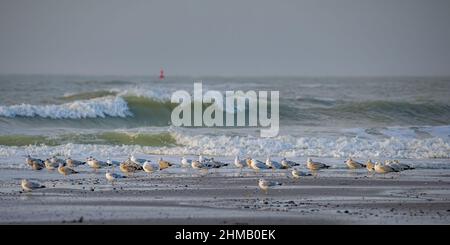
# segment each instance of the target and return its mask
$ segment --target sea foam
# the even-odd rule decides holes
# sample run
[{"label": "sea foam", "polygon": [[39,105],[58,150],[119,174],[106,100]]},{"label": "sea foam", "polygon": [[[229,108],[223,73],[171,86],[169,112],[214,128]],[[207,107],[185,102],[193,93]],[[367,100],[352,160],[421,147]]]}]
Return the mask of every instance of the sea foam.
[{"label": "sea foam", "polygon": [[6,106],[0,106],[0,116],[13,118],[14,117],[38,117],[54,119],[71,119],[94,118],[103,118],[108,116],[113,117],[125,117],[133,115],[127,106],[127,102],[123,98],[119,97],[108,96],[106,97],[84,100],[80,100],[62,104],[38,105],[25,104]]}]

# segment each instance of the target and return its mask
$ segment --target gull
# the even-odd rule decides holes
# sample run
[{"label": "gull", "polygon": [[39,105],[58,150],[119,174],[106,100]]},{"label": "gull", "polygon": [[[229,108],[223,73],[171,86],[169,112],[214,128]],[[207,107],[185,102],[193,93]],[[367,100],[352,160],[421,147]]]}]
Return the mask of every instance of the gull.
[{"label": "gull", "polygon": [[63,163],[59,163],[58,172],[63,175],[65,176],[73,174],[75,174],[80,173],[76,171],[71,168],[70,168],[66,166],[65,167]]},{"label": "gull", "polygon": [[106,179],[113,184],[114,184],[114,181],[118,179],[125,178],[127,177],[120,174],[114,173],[113,171],[107,170],[106,174],[105,175]]},{"label": "gull", "polygon": [[401,163],[397,160],[392,160],[394,161],[387,161],[386,164],[387,165],[399,171],[410,170],[414,169],[414,168],[406,164]]},{"label": "gull", "polygon": [[135,171],[143,170],[142,166],[140,166],[140,165],[130,161],[130,159],[129,159],[125,161],[121,163],[120,163],[119,167],[121,171],[127,174],[137,172]]},{"label": "gull", "polygon": [[192,161],[191,165],[193,169],[201,169],[205,168],[205,167],[202,162],[198,161],[199,160],[196,160]]},{"label": "gull", "polygon": [[199,153],[198,161],[202,163],[204,162],[208,162],[213,160],[213,158],[202,158],[204,157],[200,154]]},{"label": "gull", "polygon": [[283,184],[278,182],[272,181],[268,181],[263,179],[259,179],[258,184],[259,188],[263,190],[266,193],[264,194],[268,194],[268,190],[270,187],[279,186],[277,185],[281,185]]},{"label": "gull", "polygon": [[78,166],[86,164],[87,163],[82,161],[76,160],[71,159],[71,157],[68,157],[65,161],[66,165],[69,167],[78,167]]},{"label": "gull", "polygon": [[59,163],[54,162],[56,163],[54,163],[49,160],[51,159],[47,159],[44,161],[45,167],[49,170],[53,170],[57,168],[58,168],[59,164]]},{"label": "gull", "polygon": [[42,161],[41,159],[33,158],[29,155],[27,155],[25,161],[26,159],[26,162],[31,168],[33,161]]},{"label": "gull", "polygon": [[369,172],[373,172],[375,171],[374,167],[375,167],[374,163],[369,159],[366,163],[366,168]]},{"label": "gull", "polygon": [[181,159],[181,166],[185,168],[187,168],[191,166],[192,162],[192,160],[188,159],[187,159],[183,156]]},{"label": "gull", "polygon": [[50,159],[49,159],[51,163],[55,163],[57,164],[66,162],[62,159],[58,158],[57,157],[53,155]]},{"label": "gull", "polygon": [[296,179],[300,178],[301,177],[308,176],[312,176],[312,174],[297,170],[298,169],[293,169],[291,172],[292,176]]},{"label": "gull", "polygon": [[202,162],[205,167],[208,168],[218,168],[228,166],[228,165],[229,164],[218,161],[214,160],[214,158],[209,158],[211,159],[208,159]]},{"label": "gull", "polygon": [[241,169],[244,168],[244,167],[246,163],[246,161],[244,160],[240,160],[238,155],[235,156],[234,164],[236,167]]},{"label": "gull", "polygon": [[364,168],[366,167],[366,165],[358,162],[354,160],[351,158],[349,158],[349,159],[345,161],[345,162],[349,169],[353,169]]},{"label": "gull", "polygon": [[327,165],[322,163],[313,161],[311,158],[308,158],[307,161],[307,168],[313,171],[316,171],[322,169],[330,168],[331,167]]},{"label": "gull", "polygon": [[255,159],[251,159],[251,168],[255,170],[266,169],[268,169],[268,166],[263,162]]},{"label": "gull", "polygon": [[45,188],[45,186],[40,184],[39,183],[30,181],[26,179],[22,179],[21,184],[22,190],[27,192],[31,191],[35,189]]},{"label": "gull", "polygon": [[45,167],[45,163],[41,161],[33,161],[31,165],[32,169],[35,170],[41,170]]},{"label": "gull", "polygon": [[144,163],[146,160],[144,159],[140,159],[136,158],[133,154],[129,159],[130,161],[136,164],[140,164],[139,165]]},{"label": "gull", "polygon": [[247,157],[245,160],[247,165],[247,167],[252,168],[251,164],[252,160],[252,158],[251,157]]},{"label": "gull", "polygon": [[286,168],[283,165],[278,162],[271,160],[270,157],[267,157],[265,165],[267,166],[273,170],[274,169],[279,169]]},{"label": "gull", "polygon": [[149,173],[153,173],[155,171],[161,170],[159,164],[154,164],[149,160],[148,160],[144,162],[143,167],[142,167],[145,172]]},{"label": "gull", "polygon": [[397,172],[399,171],[390,166],[381,164],[380,162],[376,162],[375,166],[374,167],[375,172],[380,174],[384,174],[392,172]]},{"label": "gull", "polygon": [[300,165],[299,164],[293,161],[288,160],[284,157],[281,162],[282,166],[284,166],[286,168],[290,168],[296,166]]},{"label": "gull", "polygon": [[43,160],[37,158],[33,158],[29,155],[27,155],[26,160],[27,164],[34,170],[40,170],[45,167],[45,164]]},{"label": "gull", "polygon": [[109,157],[106,162],[109,166],[117,166],[121,163],[119,161],[111,160]]},{"label": "gull", "polygon": [[168,161],[162,159],[162,156],[158,161],[160,171],[161,170],[162,170],[170,167],[174,165]]},{"label": "gull", "polygon": [[100,161],[92,157],[88,157],[86,162],[89,166],[95,170],[104,167],[108,166],[108,164],[106,162]]}]

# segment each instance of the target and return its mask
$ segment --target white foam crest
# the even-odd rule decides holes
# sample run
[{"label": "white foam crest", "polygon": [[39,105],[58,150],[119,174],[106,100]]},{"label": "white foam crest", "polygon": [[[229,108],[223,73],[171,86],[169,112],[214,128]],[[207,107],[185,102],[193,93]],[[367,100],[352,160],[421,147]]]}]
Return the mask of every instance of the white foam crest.
[{"label": "white foam crest", "polygon": [[125,100],[120,97],[107,96],[109,97],[98,98],[87,100],[80,100],[68,103],[61,104],[41,105],[36,105],[26,104],[7,106],[0,106],[0,116],[7,117],[38,117],[56,119],[71,119],[94,118],[103,118],[108,116],[115,117],[126,117],[132,115]]},{"label": "white foam crest", "polygon": [[262,138],[250,136],[207,136],[203,135],[189,136],[178,133],[174,133],[177,143],[185,146],[184,149],[176,149],[174,152],[178,150],[183,150],[184,153],[193,154],[204,153],[202,154],[232,156],[238,154],[264,157],[268,155],[277,156],[297,157],[310,156],[344,158],[349,156],[365,158],[382,158],[386,157],[397,158],[424,159],[422,158],[450,158],[450,144],[449,139],[437,138],[439,137],[420,139],[392,138],[380,138],[376,139],[372,138],[346,137],[305,137],[281,136],[274,138]]},{"label": "white foam crest", "polygon": [[171,93],[168,91],[160,89],[149,89],[141,88],[135,87],[137,88],[131,88],[123,90],[124,89],[112,89],[111,92],[117,92],[119,96],[133,96],[146,98],[162,102],[170,101],[171,97]]}]

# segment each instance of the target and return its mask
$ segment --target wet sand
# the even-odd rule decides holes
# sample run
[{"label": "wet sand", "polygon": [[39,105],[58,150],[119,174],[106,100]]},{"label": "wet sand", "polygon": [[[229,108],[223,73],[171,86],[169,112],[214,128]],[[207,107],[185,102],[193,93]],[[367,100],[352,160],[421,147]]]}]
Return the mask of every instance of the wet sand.
[{"label": "wet sand", "polygon": [[[2,169],[0,176],[0,224],[60,224],[64,223],[101,224],[450,224],[450,170],[419,169],[386,175],[372,175],[363,170],[330,169],[319,172],[318,177],[305,177],[296,181],[289,177],[289,171],[283,170],[255,172],[247,169],[240,174],[232,166],[204,173],[191,169],[173,168],[149,175],[141,171],[130,178],[119,180],[113,185],[107,182],[104,175],[105,169],[94,172],[86,166],[78,168],[82,173],[65,177],[55,172],[18,169]],[[257,188],[257,180],[261,177],[282,182],[282,186],[270,190],[266,195]],[[47,188],[25,193],[21,191],[20,181],[24,177],[44,184]]]}]

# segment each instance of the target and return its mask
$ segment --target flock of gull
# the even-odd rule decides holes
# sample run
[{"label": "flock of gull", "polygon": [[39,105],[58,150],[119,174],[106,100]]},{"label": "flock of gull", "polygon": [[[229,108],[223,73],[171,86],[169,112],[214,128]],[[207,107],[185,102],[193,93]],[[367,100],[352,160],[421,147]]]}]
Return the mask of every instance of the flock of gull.
[{"label": "flock of gull", "polygon": [[[139,159],[132,155],[126,160],[121,162],[110,160],[102,161],[92,157],[86,158],[86,161],[75,160],[69,157],[65,159],[59,158],[55,156],[44,160],[31,157],[29,154],[26,158],[26,163],[34,170],[40,170],[45,169],[52,170],[56,170],[61,174],[65,176],[80,173],[74,168],[86,164],[96,171],[97,169],[111,167],[113,169],[108,169],[105,174],[105,178],[113,184],[116,180],[129,177],[136,172],[143,171],[149,174],[169,168],[175,165],[175,164],[161,158],[155,162],[145,159]],[[243,168],[248,168],[257,171],[271,169],[271,170],[282,169],[291,169],[292,178],[297,179],[306,176],[316,176],[317,171],[330,168],[331,166],[308,158],[306,162],[306,168],[312,172],[308,173],[299,170],[295,168],[301,164],[284,158],[279,162],[275,161],[268,157],[265,162],[249,157],[241,159],[237,155],[234,160],[234,166],[242,171]],[[381,174],[385,174],[393,172],[397,172],[414,169],[414,168],[406,164],[401,163],[397,160],[387,160],[383,163],[369,160],[365,163],[361,163],[350,158],[345,161],[345,163],[349,169],[359,169],[366,168],[369,172]],[[213,158],[207,158],[200,155],[197,160],[188,159],[183,156],[180,162],[180,166],[184,168],[190,168],[204,171],[224,167],[230,164],[218,161]],[[262,179],[258,179],[258,187],[267,194],[269,188],[281,185],[283,183]],[[23,178],[21,185],[24,192],[46,187],[38,183]],[[123,174],[113,172],[115,166],[119,166],[120,170]]]}]

